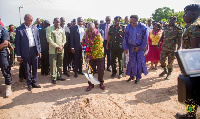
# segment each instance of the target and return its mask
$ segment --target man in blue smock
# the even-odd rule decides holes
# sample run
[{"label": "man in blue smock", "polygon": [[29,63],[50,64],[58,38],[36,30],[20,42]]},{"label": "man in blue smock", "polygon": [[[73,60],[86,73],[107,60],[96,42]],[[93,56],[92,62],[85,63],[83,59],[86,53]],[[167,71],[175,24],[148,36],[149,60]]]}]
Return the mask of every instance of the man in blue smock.
[{"label": "man in blue smock", "polygon": [[145,57],[144,55],[147,44],[147,37],[148,35],[146,31],[146,27],[138,21],[138,16],[136,15],[131,15],[130,20],[130,24],[128,24],[125,30],[125,33],[123,43],[123,49],[124,49],[126,54],[127,54],[129,50],[129,62],[127,66],[126,76],[127,75],[131,76],[130,77],[127,81],[128,82],[132,80],[136,77],[135,83],[138,84],[138,83],[142,77],[141,76],[142,73],[144,73],[144,75],[147,75],[148,73],[145,61]]}]

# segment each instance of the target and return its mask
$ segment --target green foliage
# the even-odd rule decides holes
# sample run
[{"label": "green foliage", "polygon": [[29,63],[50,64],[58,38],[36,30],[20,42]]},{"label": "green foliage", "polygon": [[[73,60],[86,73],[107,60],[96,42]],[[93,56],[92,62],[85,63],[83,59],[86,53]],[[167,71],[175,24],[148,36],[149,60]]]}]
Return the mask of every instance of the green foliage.
[{"label": "green foliage", "polygon": [[121,18],[121,23],[125,23],[125,19]]},{"label": "green foliage", "polygon": [[90,22],[94,22],[95,20],[96,19],[89,18],[88,19],[84,19],[85,22],[89,23]]},{"label": "green foliage", "polygon": [[174,13],[174,9],[170,9],[169,7],[162,7],[164,8],[159,8],[154,11],[156,12],[152,14],[152,16],[153,20],[157,21],[161,21],[163,19],[169,19],[171,15],[172,16]]},{"label": "green foliage", "polygon": [[169,7],[162,7],[164,8],[159,8],[155,10],[155,11],[152,15],[152,19],[155,21],[160,21],[169,22],[169,18],[172,16],[177,16],[177,23],[181,23],[182,27],[186,26],[185,25],[185,23],[183,19],[184,12],[183,11],[179,12],[174,12],[174,9],[170,9]]},{"label": "green foliage", "polygon": [[141,18],[140,17],[139,22],[147,22],[147,19],[145,18]]}]

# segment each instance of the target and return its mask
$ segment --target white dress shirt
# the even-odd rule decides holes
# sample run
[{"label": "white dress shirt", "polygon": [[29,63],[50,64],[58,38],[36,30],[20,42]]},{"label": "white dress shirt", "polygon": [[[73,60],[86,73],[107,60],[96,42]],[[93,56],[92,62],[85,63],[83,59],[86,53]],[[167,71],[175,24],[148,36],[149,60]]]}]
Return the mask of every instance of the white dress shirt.
[{"label": "white dress shirt", "polygon": [[82,40],[85,33],[85,27],[83,26],[79,27],[81,26],[77,25],[79,30],[80,38],[80,43],[82,43]]},{"label": "white dress shirt", "polygon": [[[32,31],[31,27],[32,29],[32,25],[28,27],[28,26],[25,25],[27,33],[28,36],[27,36],[29,40],[29,47],[31,47],[35,46],[35,43]],[[33,28],[33,30],[34,30],[34,29]]]},{"label": "white dress shirt", "polygon": [[106,34],[110,31],[107,31],[107,25],[109,29],[111,25],[112,24],[106,24],[105,29],[105,35],[104,40],[107,40],[108,34]]}]

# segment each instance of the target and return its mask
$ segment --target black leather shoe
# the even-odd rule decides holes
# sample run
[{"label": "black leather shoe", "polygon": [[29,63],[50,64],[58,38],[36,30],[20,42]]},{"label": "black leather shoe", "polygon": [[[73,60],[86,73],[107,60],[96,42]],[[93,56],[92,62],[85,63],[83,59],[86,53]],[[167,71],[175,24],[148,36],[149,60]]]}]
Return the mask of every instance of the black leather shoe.
[{"label": "black leather shoe", "polygon": [[22,82],[23,82],[23,77],[19,77],[19,81]]},{"label": "black leather shoe", "polygon": [[31,91],[32,90],[32,86],[30,85],[28,85],[27,89],[29,90],[27,91]]},{"label": "black leather shoe", "polygon": [[56,80],[52,80],[52,84],[56,84]]},{"label": "black leather shoe", "polygon": [[80,74],[84,75],[84,73],[82,72],[77,73]]},{"label": "black leather shoe", "polygon": [[189,115],[189,113],[185,114],[177,113],[176,116],[178,119],[196,119],[196,115]]},{"label": "black leather shoe", "polygon": [[107,68],[107,71],[111,72],[111,69],[109,68]]},{"label": "black leather shoe", "polygon": [[138,78],[136,81],[135,79],[135,84],[138,84],[140,80]]},{"label": "black leather shoe", "polygon": [[67,76],[70,77],[69,73],[67,72],[66,72],[63,74]]},{"label": "black leather shoe", "polygon": [[119,78],[119,79],[123,77],[121,73],[118,78]]},{"label": "black leather shoe", "polygon": [[114,72],[111,76],[112,78],[115,77],[116,74]]},{"label": "black leather shoe", "polygon": [[128,78],[130,79],[126,80],[126,82],[131,82],[129,81],[134,80],[134,78]]},{"label": "black leather shoe", "polygon": [[62,78],[57,78],[57,80],[63,81],[67,80]]},{"label": "black leather shoe", "polygon": [[76,74],[75,72],[74,77],[77,78],[78,76],[77,72]]},{"label": "black leather shoe", "polygon": [[41,86],[37,84],[33,84],[32,87],[35,88],[41,88]]}]

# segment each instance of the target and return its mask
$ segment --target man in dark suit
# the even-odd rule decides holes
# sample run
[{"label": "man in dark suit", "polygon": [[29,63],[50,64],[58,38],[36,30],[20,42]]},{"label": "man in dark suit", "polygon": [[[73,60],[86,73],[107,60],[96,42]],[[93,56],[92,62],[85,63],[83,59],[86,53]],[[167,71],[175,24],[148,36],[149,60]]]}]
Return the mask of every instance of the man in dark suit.
[{"label": "man in dark suit", "polygon": [[83,19],[82,17],[78,17],[77,20],[78,25],[74,26],[70,28],[70,38],[71,50],[74,55],[74,70],[75,74],[74,77],[76,78],[78,77],[78,73],[84,75],[82,71],[82,50],[81,46],[83,37],[85,32],[85,29],[83,25]]},{"label": "man in dark suit", "polygon": [[[25,68],[27,83],[29,92],[30,90],[31,92],[32,88],[41,88],[41,86],[37,84],[38,77],[37,73],[38,65],[38,55],[40,56],[41,49],[40,44],[39,34],[37,28],[38,27],[33,26],[32,23],[33,19],[31,15],[30,14],[26,14],[24,18],[24,24],[20,26],[16,29],[16,34],[15,41],[16,47],[17,61],[21,63],[22,61],[23,63]],[[31,66],[32,68],[32,78],[31,75]]]},{"label": "man in dark suit", "polygon": [[[100,25],[100,30],[101,28],[104,32],[104,36],[102,36],[104,39],[103,45],[104,47],[104,54],[105,58],[107,54],[107,69],[110,73],[111,69],[110,70],[111,61],[111,57],[110,46],[109,46],[107,50],[106,48],[107,42],[109,29],[111,25],[111,17],[109,16],[107,16],[105,20],[106,20],[106,23],[104,23]],[[105,60],[103,61],[105,62]],[[105,63],[103,64],[105,65]],[[105,68],[105,66],[103,67]]]},{"label": "man in dark suit", "polygon": [[43,25],[42,29],[39,29],[39,34],[41,46],[41,55],[42,53],[41,62],[41,74],[44,75],[48,75],[50,70],[49,57],[49,44],[46,37],[46,33],[47,29],[50,25],[50,22],[47,20],[46,19],[43,23]]}]

